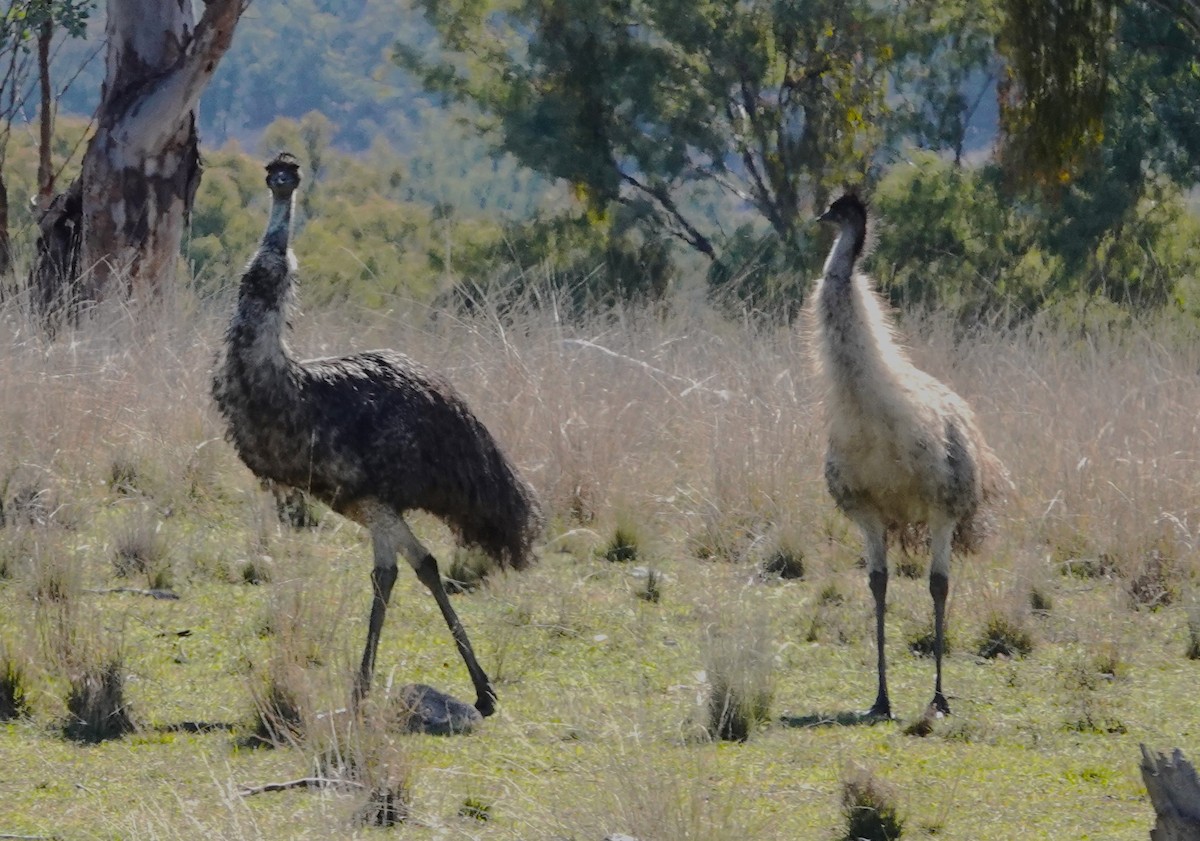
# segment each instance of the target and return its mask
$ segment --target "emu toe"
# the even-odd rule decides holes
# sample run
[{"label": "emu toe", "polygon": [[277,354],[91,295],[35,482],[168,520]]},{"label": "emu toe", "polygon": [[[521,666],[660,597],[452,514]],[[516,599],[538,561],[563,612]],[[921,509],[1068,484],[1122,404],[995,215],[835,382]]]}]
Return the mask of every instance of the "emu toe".
[{"label": "emu toe", "polygon": [[497,697],[494,690],[489,686],[486,693],[478,696],[474,706],[483,717],[490,717],[495,711],[495,706],[497,702]]}]

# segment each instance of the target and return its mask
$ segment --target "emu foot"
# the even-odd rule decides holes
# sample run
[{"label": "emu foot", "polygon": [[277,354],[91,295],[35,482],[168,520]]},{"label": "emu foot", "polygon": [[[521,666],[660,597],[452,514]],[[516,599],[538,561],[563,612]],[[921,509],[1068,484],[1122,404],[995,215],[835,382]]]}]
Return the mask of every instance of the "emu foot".
[{"label": "emu foot", "polygon": [[478,696],[474,706],[482,717],[490,717],[495,711],[495,707],[498,700],[494,690],[489,684],[486,689],[486,691]]},{"label": "emu foot", "polygon": [[881,721],[891,720],[892,716],[889,698],[884,695],[879,695],[870,709],[861,715],[864,720]]},{"label": "emu foot", "polygon": [[943,693],[938,690],[928,708],[935,713],[938,718],[952,714],[947,700]]}]

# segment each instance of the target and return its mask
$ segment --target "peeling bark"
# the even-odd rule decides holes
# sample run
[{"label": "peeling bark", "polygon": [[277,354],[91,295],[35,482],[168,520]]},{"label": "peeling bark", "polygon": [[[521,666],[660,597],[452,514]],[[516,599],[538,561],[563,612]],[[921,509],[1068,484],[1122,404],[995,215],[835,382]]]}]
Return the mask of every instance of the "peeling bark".
[{"label": "peeling bark", "polygon": [[35,300],[53,309],[65,306],[70,314],[97,302],[115,298],[143,304],[153,303],[172,287],[183,234],[201,175],[195,116],[197,100],[231,43],[234,29],[250,0],[207,0],[200,22],[194,22],[191,0],[108,0],[106,76],[95,120],[96,130],[85,152],[79,179],[55,199],[40,221],[41,234],[31,281]]},{"label": "peeling bark", "polygon": [[1195,769],[1184,757],[1180,749],[1175,749],[1170,758],[1160,753],[1153,753],[1143,744],[1141,750],[1143,758],[1141,765],[1142,776],[1157,816],[1157,823],[1150,833],[1151,841],[1200,841],[1200,780]]}]

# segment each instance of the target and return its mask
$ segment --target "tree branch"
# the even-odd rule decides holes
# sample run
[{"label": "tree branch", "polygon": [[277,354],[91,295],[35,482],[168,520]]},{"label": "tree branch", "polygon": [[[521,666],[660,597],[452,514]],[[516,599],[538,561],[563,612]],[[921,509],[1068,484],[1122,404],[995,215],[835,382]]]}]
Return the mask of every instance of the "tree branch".
[{"label": "tree branch", "polygon": [[711,241],[689,222],[683,215],[665,187],[661,185],[650,185],[641,183],[633,176],[618,170],[621,179],[643,193],[653,198],[679,228],[678,235],[691,246],[711,260],[716,260],[717,256]]}]

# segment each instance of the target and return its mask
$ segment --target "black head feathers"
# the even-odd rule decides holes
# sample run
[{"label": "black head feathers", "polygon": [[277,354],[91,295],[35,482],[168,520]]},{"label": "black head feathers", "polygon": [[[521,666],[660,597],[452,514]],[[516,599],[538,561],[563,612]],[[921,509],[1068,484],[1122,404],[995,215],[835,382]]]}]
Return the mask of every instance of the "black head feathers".
[{"label": "black head feathers", "polygon": [[858,195],[856,190],[848,189],[843,195],[831,203],[826,211],[817,220],[836,224],[855,223],[865,226],[868,213],[867,203]]},{"label": "black head feathers", "polygon": [[300,167],[298,159],[293,155],[287,152],[281,152],[266,164],[266,184],[277,197],[288,197],[300,183]]}]

